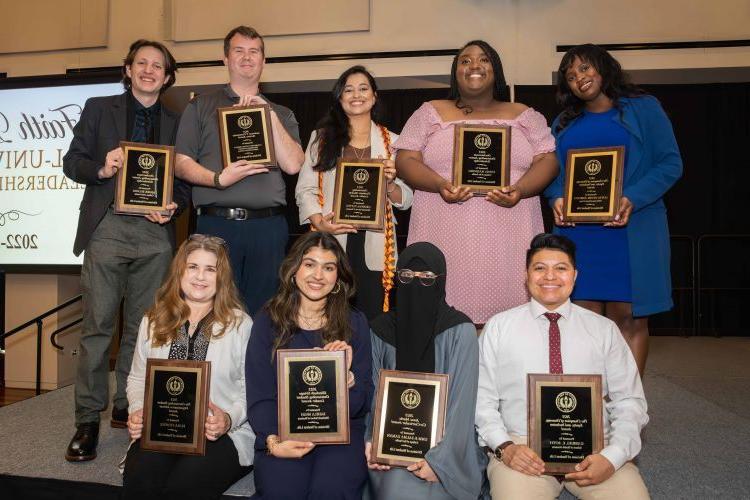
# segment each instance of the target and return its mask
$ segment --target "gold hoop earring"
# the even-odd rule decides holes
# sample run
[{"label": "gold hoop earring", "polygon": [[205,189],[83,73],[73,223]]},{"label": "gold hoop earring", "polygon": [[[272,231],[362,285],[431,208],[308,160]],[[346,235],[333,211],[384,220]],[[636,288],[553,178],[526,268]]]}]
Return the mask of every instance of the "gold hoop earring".
[{"label": "gold hoop earring", "polygon": [[332,291],[331,290],[331,294],[338,294],[341,290],[341,282],[337,280],[336,285]]}]

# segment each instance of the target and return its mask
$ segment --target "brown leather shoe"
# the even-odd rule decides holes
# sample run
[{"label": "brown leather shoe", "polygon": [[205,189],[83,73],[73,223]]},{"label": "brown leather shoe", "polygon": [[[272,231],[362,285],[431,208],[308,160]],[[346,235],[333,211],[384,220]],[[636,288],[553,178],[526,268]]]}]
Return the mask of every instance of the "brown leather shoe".
[{"label": "brown leather shoe", "polygon": [[111,427],[116,428],[126,428],[128,419],[128,408],[126,407],[121,409],[119,408],[113,407],[111,417],[110,423]]},{"label": "brown leather shoe", "polygon": [[71,441],[66,451],[65,459],[70,462],[90,461],[96,458],[96,449],[98,442],[99,422],[80,423],[77,427],[77,431]]}]

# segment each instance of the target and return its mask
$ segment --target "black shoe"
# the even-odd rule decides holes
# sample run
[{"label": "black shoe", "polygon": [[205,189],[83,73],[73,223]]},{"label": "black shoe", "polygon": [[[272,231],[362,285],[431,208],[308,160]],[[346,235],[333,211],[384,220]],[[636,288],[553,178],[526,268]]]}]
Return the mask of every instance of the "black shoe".
[{"label": "black shoe", "polygon": [[96,449],[98,441],[99,423],[95,422],[90,422],[77,425],[77,430],[68,447],[65,456],[66,460],[71,462],[88,461],[96,458]]},{"label": "black shoe", "polygon": [[116,407],[113,407],[111,415],[111,419],[110,423],[111,427],[116,428],[126,428],[128,419],[128,408],[126,407],[121,409]]}]

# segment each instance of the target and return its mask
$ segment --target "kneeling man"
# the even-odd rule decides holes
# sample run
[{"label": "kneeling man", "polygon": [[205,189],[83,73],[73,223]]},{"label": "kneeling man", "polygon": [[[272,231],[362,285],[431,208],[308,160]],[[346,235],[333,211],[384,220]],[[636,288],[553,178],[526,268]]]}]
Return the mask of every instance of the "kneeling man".
[{"label": "kneeling man", "polygon": [[[639,453],[641,446],[640,432],[648,421],[646,401],[634,358],[613,321],[571,303],[569,299],[576,279],[575,244],[564,236],[540,234],[533,239],[527,254],[527,286],[531,296],[530,302],[494,316],[487,324],[479,340],[480,352],[476,422],[480,443],[492,450],[493,456],[487,469],[493,499],[511,498],[555,499],[565,487],[578,498],[649,499],[645,485],[632,459]],[[576,472],[561,476],[545,475],[544,461],[527,445],[527,377],[529,373],[601,374],[603,403],[605,444],[601,452],[589,455],[576,466]]]}]

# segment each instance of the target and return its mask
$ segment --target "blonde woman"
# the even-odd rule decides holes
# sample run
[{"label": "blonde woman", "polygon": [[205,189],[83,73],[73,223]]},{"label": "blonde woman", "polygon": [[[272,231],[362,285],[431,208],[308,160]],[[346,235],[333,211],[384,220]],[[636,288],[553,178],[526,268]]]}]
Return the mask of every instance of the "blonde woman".
[{"label": "blonde woman", "polygon": [[[123,484],[125,498],[219,498],[228,487],[249,471],[253,458],[254,435],[246,418],[244,356],[252,324],[250,317],[244,312],[234,281],[225,241],[218,237],[195,234],[182,244],[171,265],[169,275],[157,293],[155,302],[141,323],[127,386],[129,407],[128,430],[133,441],[126,455]],[[141,450],[140,441],[143,430],[143,403],[147,358],[202,360],[211,361],[209,412],[205,425],[207,443],[205,456],[178,455]]]}]

